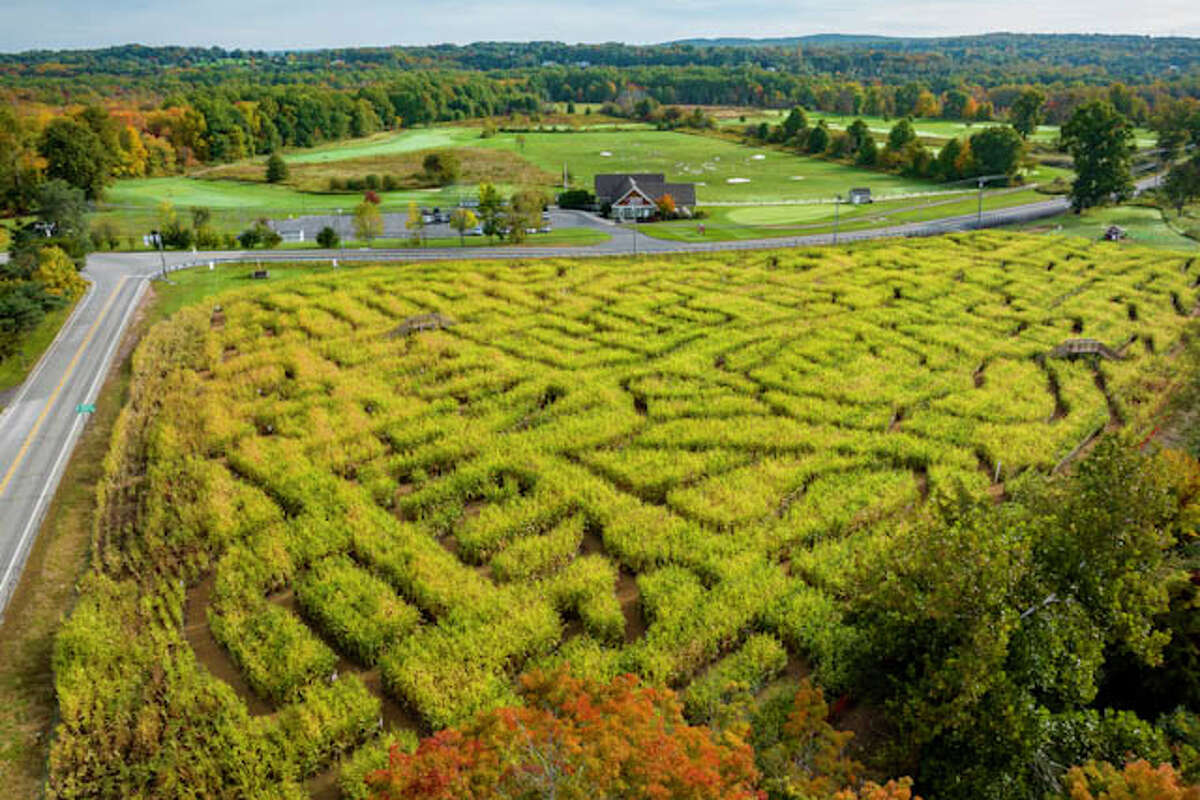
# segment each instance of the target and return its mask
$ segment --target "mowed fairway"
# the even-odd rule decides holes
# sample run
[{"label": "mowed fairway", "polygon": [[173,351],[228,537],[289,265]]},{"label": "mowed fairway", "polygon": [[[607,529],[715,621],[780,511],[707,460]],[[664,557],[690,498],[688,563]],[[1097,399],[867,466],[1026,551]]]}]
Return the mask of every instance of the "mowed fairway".
[{"label": "mowed fairway", "polygon": [[913,180],[792,154],[769,148],[754,148],[704,136],[668,131],[631,131],[625,132],[523,133],[523,146],[515,134],[502,134],[479,142],[479,146],[511,149],[550,172],[561,173],[564,164],[579,185],[591,188],[595,174],[618,172],[663,172],[670,181],[696,182],[698,203],[766,203],[796,200],[831,198],[856,186],[869,186],[878,195],[934,191],[937,185],[927,181]]},{"label": "mowed fairway", "polygon": [[[722,254],[658,259],[415,264],[332,272],[240,289],[182,309],[150,332],[136,353],[129,404],[118,423],[100,492],[93,568],[57,641],[54,664],[61,715],[50,757],[50,793],[101,780],[114,796],[184,782],[195,795],[299,798],[305,780],[341,769],[348,785],[385,762],[388,742],[462,721],[478,710],[515,702],[514,679],[523,669],[569,662],[576,672],[602,678],[626,672],[680,688],[689,716],[721,701],[732,675],[751,691],[794,678],[804,663],[827,685],[837,685],[849,576],[866,553],[887,557],[894,525],[938,492],[985,494],[1024,471],[1048,471],[1101,428],[1137,421],[1151,385],[1165,385],[1172,350],[1196,305],[1197,259],[1071,239],[985,233],[831,249]],[[1062,341],[1082,335],[1123,349],[1123,360],[1067,361],[1046,356]]]}]

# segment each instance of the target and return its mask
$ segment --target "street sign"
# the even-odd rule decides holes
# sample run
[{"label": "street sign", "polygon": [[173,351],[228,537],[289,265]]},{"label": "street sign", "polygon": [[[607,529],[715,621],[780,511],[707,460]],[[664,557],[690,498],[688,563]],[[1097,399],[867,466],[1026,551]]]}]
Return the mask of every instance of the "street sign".
[{"label": "street sign", "polygon": [[95,413],[95,405],[90,403],[86,404],[81,404],[77,405],[76,411],[81,414],[88,413]]}]

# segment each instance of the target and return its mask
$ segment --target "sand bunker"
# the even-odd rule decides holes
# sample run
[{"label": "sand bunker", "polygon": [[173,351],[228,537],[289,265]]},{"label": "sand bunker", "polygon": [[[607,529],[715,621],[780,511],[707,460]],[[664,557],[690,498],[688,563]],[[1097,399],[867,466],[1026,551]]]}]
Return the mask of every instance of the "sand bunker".
[{"label": "sand bunker", "polygon": [[728,178],[726,180],[726,184],[743,184],[750,183],[750,179],[738,177]]},{"label": "sand bunker", "polygon": [[756,154],[751,157],[753,161],[754,160],[763,160],[767,157],[766,156],[762,154]]},{"label": "sand bunker", "polygon": [[602,157],[611,157],[612,153],[609,151],[602,151],[598,154]]}]

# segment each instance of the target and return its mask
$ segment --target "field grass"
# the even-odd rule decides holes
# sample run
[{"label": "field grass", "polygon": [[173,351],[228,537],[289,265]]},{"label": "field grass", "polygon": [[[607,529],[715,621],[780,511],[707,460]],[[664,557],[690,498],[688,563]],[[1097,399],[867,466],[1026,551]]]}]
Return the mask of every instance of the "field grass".
[{"label": "field grass", "polygon": [[0,410],[5,406],[4,394],[21,385],[53,341],[62,326],[71,313],[75,304],[47,313],[41,322],[25,339],[20,349],[20,353],[8,359],[0,360]]},{"label": "field grass", "polygon": [[[429,190],[431,185],[423,170],[423,159],[432,150],[421,150],[399,154],[363,156],[342,160],[305,163],[292,166],[283,185],[305,192],[327,192],[332,179],[364,179],[370,175],[391,177],[399,190]],[[505,187],[524,186],[553,186],[557,176],[538,168],[513,153],[501,150],[461,146],[454,149],[460,164],[459,183],[471,186],[486,182]],[[196,175],[210,180],[223,179],[265,183],[265,165],[257,160],[214,167]]]},{"label": "field grass", "polygon": [[[570,661],[575,671],[601,678],[624,672],[682,689],[732,658],[760,684],[777,679],[781,648],[830,686],[838,686],[849,573],[864,554],[887,554],[893,527],[938,491],[986,495],[993,480],[1051,469],[1101,427],[1139,423],[1147,392],[1172,369],[1168,354],[1190,324],[1200,266],[1184,254],[1055,238],[990,232],[835,248],[640,259],[388,265],[238,286],[238,269],[180,273],[164,311],[195,299],[147,334],[134,359],[134,378],[101,483],[94,565],[56,642],[55,679],[62,716],[52,747],[50,790],[97,780],[117,794],[186,781],[190,793],[297,798],[306,779],[326,780],[342,754],[381,747],[380,730],[437,729],[514,699],[513,679],[522,669]],[[1044,358],[1053,347],[1078,335],[1128,347],[1122,360],[1091,363]],[[413,329],[435,311],[441,329]]]}]

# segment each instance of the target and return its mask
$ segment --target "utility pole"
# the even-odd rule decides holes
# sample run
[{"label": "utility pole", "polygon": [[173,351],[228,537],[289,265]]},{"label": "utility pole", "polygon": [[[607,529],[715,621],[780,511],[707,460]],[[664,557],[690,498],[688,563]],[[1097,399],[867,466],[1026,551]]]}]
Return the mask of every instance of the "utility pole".
[{"label": "utility pole", "polygon": [[842,195],[838,194],[835,198],[835,216],[833,232],[833,245],[837,245],[838,241],[839,221],[840,213],[840,205],[842,201]]},{"label": "utility pole", "polygon": [[980,178],[978,182],[978,200],[977,223],[977,228],[982,228],[983,193],[985,182],[983,178]]}]

